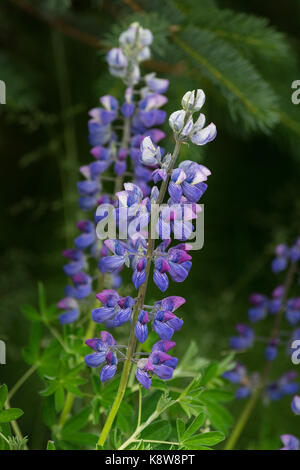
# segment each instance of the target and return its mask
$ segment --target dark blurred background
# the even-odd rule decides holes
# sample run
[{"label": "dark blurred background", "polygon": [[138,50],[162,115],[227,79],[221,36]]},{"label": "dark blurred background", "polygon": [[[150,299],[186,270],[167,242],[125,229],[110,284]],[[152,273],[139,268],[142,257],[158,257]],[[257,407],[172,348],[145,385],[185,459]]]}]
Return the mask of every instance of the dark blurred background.
[{"label": "dark blurred background", "polygon": [[[248,293],[259,291],[267,294],[281,281],[270,272],[271,253],[277,242],[292,242],[299,233],[300,200],[299,193],[300,161],[300,106],[291,103],[291,82],[300,78],[299,59],[299,1],[293,0],[282,2],[189,0],[185,2],[68,0],[2,0],[0,7],[0,78],[6,82],[7,105],[0,105],[1,207],[0,338],[7,342],[7,366],[0,366],[1,379],[11,387],[26,369],[20,350],[27,343],[28,325],[20,310],[20,304],[37,302],[37,281],[44,282],[49,302],[54,303],[62,296],[65,280],[62,270],[61,250],[70,245],[78,215],[76,186],[79,165],[91,161],[87,136],[87,111],[98,104],[99,95],[109,93],[121,96],[123,85],[109,76],[105,59],[105,51],[117,41],[119,31],[136,18],[155,33],[153,58],[145,67],[171,79],[167,112],[175,111],[185,90],[201,87],[208,93],[204,111],[208,120],[216,123],[218,130],[217,140],[204,149],[187,148],[183,157],[204,162],[213,171],[205,198],[205,246],[194,254],[192,272],[182,291],[188,300],[184,312],[185,325],[178,338],[178,349],[183,351],[191,338],[196,340],[202,356],[217,359],[228,350],[228,340],[237,321],[246,321]],[[259,405],[239,443],[239,447],[276,448],[279,434],[300,432],[287,399],[268,406]],[[31,445],[35,448],[42,446],[47,432],[41,422],[40,380],[32,377],[14,398],[13,404],[26,411],[20,422],[25,434],[31,434]],[[242,358],[253,371],[260,367],[262,352],[259,348]],[[274,374],[289,367],[288,358],[283,358]],[[234,402],[231,408],[236,417],[243,404]],[[267,18],[259,27],[252,15]],[[177,285],[169,290],[178,294],[181,286]],[[229,21],[225,9],[231,9]],[[213,64],[213,70],[206,65]]]}]

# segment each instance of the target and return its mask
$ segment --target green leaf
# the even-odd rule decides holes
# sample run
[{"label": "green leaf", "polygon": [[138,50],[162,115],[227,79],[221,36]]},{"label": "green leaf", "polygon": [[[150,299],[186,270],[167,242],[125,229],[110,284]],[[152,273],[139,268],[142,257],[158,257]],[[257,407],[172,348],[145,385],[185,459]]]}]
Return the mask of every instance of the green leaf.
[{"label": "green leaf", "polygon": [[218,370],[218,363],[214,362],[215,363],[210,364],[204,371],[201,379],[199,385],[203,386],[204,385],[208,384],[209,382],[217,376]]},{"label": "green leaf", "polygon": [[6,385],[4,384],[0,386],[0,410],[2,409],[4,405],[8,394],[8,390]]},{"label": "green leaf", "polygon": [[196,75],[203,74],[212,84],[215,88],[215,92],[220,94],[227,106],[233,123],[238,123],[240,132],[260,131],[267,132],[279,122],[280,118],[278,110],[278,97],[270,86],[259,73],[250,61],[246,58],[234,47],[210,31],[190,27],[182,33],[173,35],[173,40],[176,44],[192,62],[189,69],[195,74],[195,70],[192,64],[197,68]]},{"label": "green leaf", "polygon": [[77,414],[71,417],[65,424],[62,430],[62,436],[65,437],[72,434],[77,431],[84,427],[87,423],[89,419],[89,417],[91,413],[91,407],[89,406],[82,410]]},{"label": "green leaf", "polygon": [[60,412],[64,406],[65,394],[63,386],[59,385],[56,391],[55,392],[54,399],[55,397],[55,407],[57,412]]},{"label": "green leaf", "polygon": [[143,431],[141,435],[141,439],[154,440],[167,440],[172,430],[171,424],[166,420],[159,420],[151,424]]},{"label": "green leaf", "polygon": [[212,425],[217,429],[218,429],[224,433],[227,433],[229,428],[233,425],[233,420],[232,416],[227,409],[223,406],[214,401],[203,400],[203,402],[201,398],[201,400],[205,405],[207,411],[208,417]]},{"label": "green leaf", "polygon": [[199,12],[195,11],[191,17],[191,21],[198,24],[200,26],[213,32],[224,40],[229,41],[245,53],[251,57],[253,54],[260,55],[264,58],[271,58],[277,60],[289,58],[290,50],[288,42],[284,35],[276,30],[268,24],[270,20],[252,15],[233,11],[228,9],[211,8],[203,9]]},{"label": "green leaf", "polygon": [[7,423],[14,420],[18,419],[19,417],[23,415],[23,411],[21,409],[17,408],[9,408],[11,409],[4,410],[0,412],[0,423]]},{"label": "green leaf", "polygon": [[234,368],[235,367],[234,356],[235,358],[235,353],[233,352],[227,355],[220,363],[219,361],[219,366],[218,375],[222,375],[225,372]]},{"label": "green leaf", "polygon": [[40,315],[36,309],[32,306],[26,304],[21,306],[21,310],[28,320],[32,321],[33,322],[41,322],[42,320],[41,316]]},{"label": "green leaf", "polygon": [[196,418],[195,418],[188,428],[187,428],[182,437],[182,440],[186,440],[187,439],[197,432],[202,425],[204,424],[205,418],[206,418],[204,413],[199,414]]},{"label": "green leaf", "polygon": [[94,449],[96,445],[98,440],[98,436],[94,434],[90,433],[85,433],[81,432],[83,433],[78,433],[70,434],[66,440],[77,445],[82,446],[92,447]]},{"label": "green leaf", "polygon": [[201,399],[206,398],[212,401],[216,401],[225,402],[230,401],[234,399],[234,393],[230,391],[216,389],[213,389],[209,390],[205,390],[201,393],[200,398]]},{"label": "green leaf", "polygon": [[42,324],[40,323],[33,323],[31,326],[30,330],[29,339],[29,343],[27,347],[23,349],[22,353],[23,353],[24,360],[29,364],[32,365],[37,363],[39,359],[40,347],[40,345],[42,337]]},{"label": "green leaf", "polygon": [[221,432],[215,431],[210,431],[212,432],[202,433],[198,434],[183,441],[184,445],[191,446],[199,446],[197,445],[206,446],[210,446],[215,445],[224,440],[225,439],[225,435]]},{"label": "green leaf", "polygon": [[56,450],[56,448],[54,442],[54,441],[49,440],[47,444],[47,446],[46,450]]},{"label": "green leaf", "polygon": [[42,411],[43,419],[46,425],[50,428],[52,428],[56,422],[56,417],[54,399],[53,394],[52,396],[46,397],[43,401],[43,406]]},{"label": "green leaf", "polygon": [[178,418],[176,420],[176,426],[177,430],[178,440],[181,441],[183,435],[185,430],[185,425],[184,421]]},{"label": "green leaf", "polygon": [[164,393],[160,398],[157,404],[157,405],[156,409],[158,413],[161,413],[166,409],[176,403],[176,400],[172,400],[170,396],[166,393]]}]

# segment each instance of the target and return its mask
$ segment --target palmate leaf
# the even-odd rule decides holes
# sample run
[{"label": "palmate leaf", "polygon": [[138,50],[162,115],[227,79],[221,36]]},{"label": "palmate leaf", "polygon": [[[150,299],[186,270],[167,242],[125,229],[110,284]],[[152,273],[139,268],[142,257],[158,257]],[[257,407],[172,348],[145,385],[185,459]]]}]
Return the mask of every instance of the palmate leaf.
[{"label": "palmate leaf", "polygon": [[248,60],[241,55],[239,51],[209,31],[202,31],[192,27],[179,34],[173,35],[173,42],[183,51],[183,57],[187,58],[198,71],[210,80],[226,101],[232,121],[239,126],[240,133],[259,130],[267,133],[280,119],[278,109],[278,99],[271,87],[262,77]]}]

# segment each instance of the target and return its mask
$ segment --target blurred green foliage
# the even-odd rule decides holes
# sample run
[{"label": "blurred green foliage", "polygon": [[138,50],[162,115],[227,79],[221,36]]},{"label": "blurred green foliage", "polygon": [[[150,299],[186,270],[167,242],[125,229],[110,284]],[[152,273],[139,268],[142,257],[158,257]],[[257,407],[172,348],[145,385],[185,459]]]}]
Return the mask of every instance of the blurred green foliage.
[{"label": "blurred green foliage", "polygon": [[[205,243],[203,251],[194,254],[194,267],[184,290],[188,301],[183,312],[185,324],[178,341],[178,350],[183,352],[192,338],[196,341],[202,357],[218,358],[228,348],[228,339],[236,322],[246,319],[247,297],[253,289],[267,293],[278,283],[269,273],[270,253],[277,241],[289,242],[298,235],[300,210],[299,189],[300,163],[300,138],[299,107],[291,102],[291,82],[300,78],[299,57],[299,4],[293,0],[282,3],[253,1],[249,3],[236,0],[135,1],[75,0],[8,0],[0,5],[0,78],[6,82],[7,104],[0,107],[0,150],[2,155],[1,214],[0,337],[8,342],[8,364],[0,369],[1,377],[12,387],[25,368],[20,351],[29,336],[28,323],[20,311],[20,304],[35,303],[37,280],[43,280],[52,303],[61,297],[65,281],[61,268],[60,251],[70,243],[77,217],[76,183],[79,165],[90,161],[87,139],[87,110],[96,105],[101,94],[120,94],[121,88],[108,74],[104,54],[124,27],[136,18],[155,34],[154,55],[146,68],[171,79],[167,111],[175,111],[185,90],[202,87],[208,95],[204,114],[218,126],[218,139],[206,150],[187,147],[181,158],[202,160],[213,172],[205,199]],[[276,448],[279,444],[277,435],[288,432],[297,434],[297,424],[286,400],[257,410],[239,444],[240,448]],[[45,447],[48,432],[41,424],[41,401],[36,392],[41,385],[32,377],[16,399],[26,414],[19,420],[26,433],[31,435],[33,448]],[[249,358],[249,367],[256,368],[261,359],[261,350]],[[236,416],[242,405],[235,402],[232,410]],[[173,285],[169,293],[179,293]],[[34,409],[35,421],[29,414]],[[153,287],[153,296],[159,294]]]}]

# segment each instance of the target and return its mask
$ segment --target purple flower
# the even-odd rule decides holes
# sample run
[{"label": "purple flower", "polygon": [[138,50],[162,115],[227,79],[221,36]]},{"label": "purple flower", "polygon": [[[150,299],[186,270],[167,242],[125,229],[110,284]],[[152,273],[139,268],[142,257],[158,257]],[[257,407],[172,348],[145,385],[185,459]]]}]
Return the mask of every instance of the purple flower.
[{"label": "purple flower", "polygon": [[132,313],[132,307],[134,306],[135,302],[133,298],[129,296],[121,298],[116,291],[112,289],[107,289],[96,295],[102,304],[102,306],[92,310],[92,316],[93,320],[97,323],[105,323],[109,327],[117,327],[122,325],[129,321],[131,317]]},{"label": "purple flower", "polygon": [[284,445],[280,450],[299,450],[300,446],[300,442],[299,441],[295,436],[289,434],[285,434],[280,436],[281,438],[281,440]]},{"label": "purple flower", "polygon": [[177,359],[167,354],[168,350],[175,346],[175,343],[168,341],[162,341],[164,340],[158,342],[153,346],[151,354],[148,359],[143,359],[139,360],[137,366],[136,377],[139,382],[144,388],[149,389],[151,385],[151,374],[154,374],[161,379],[168,380],[172,378],[174,370],[177,365]]},{"label": "purple flower", "polygon": [[175,331],[179,331],[183,324],[183,320],[180,319],[170,311],[164,311],[162,310],[157,312],[154,318],[153,327],[154,329],[161,339],[167,340],[171,339]]},{"label": "purple flower", "polygon": [[167,79],[156,78],[156,73],[152,73],[145,76],[145,80],[147,85],[152,92],[161,93],[165,93],[167,90],[169,86],[169,80]]},{"label": "purple flower", "polygon": [[250,396],[252,392],[250,388],[246,386],[241,386],[243,387],[239,387],[236,391],[235,396],[236,399],[244,399]]},{"label": "purple flower", "polygon": [[223,373],[223,377],[233,383],[241,383],[244,378],[246,375],[246,369],[242,364],[236,363],[235,367],[232,369]]},{"label": "purple flower", "polygon": [[266,392],[268,398],[273,401],[278,401],[283,397],[287,395],[292,395],[298,392],[299,387],[295,380],[297,375],[293,370],[284,374],[276,381],[268,385]]},{"label": "purple flower", "polygon": [[287,301],[286,308],[286,318],[290,325],[294,326],[298,324],[300,320],[300,298],[292,298]]},{"label": "purple flower", "polygon": [[242,324],[238,324],[235,329],[239,332],[239,336],[231,337],[230,340],[230,347],[233,349],[237,350],[241,350],[249,348],[253,345],[254,337],[254,333],[252,329],[246,325]]},{"label": "purple flower", "polygon": [[294,414],[299,415],[300,415],[300,396],[296,395],[295,395],[291,403],[291,407]]},{"label": "purple flower", "polygon": [[113,351],[117,345],[115,340],[111,334],[103,330],[100,334],[100,338],[95,338],[86,340],[86,344],[96,352],[85,356],[85,360],[86,364],[90,367],[98,367],[104,363],[107,363],[102,369],[100,375],[100,379],[103,383],[108,380],[114,376],[117,368],[117,360],[116,356]]},{"label": "purple flower", "polygon": [[268,361],[272,361],[277,357],[278,351],[276,345],[272,344],[270,344],[265,348],[265,352],[264,352],[266,360]]},{"label": "purple flower", "polygon": [[183,161],[177,169],[173,171],[168,189],[172,202],[179,203],[183,194],[189,202],[198,202],[201,197],[208,187],[204,182],[211,173],[206,167],[195,162],[191,161]]},{"label": "purple flower", "polygon": [[140,343],[144,343],[146,340],[148,336],[148,329],[147,324],[149,320],[148,312],[144,310],[141,310],[140,314],[139,312],[138,320],[135,327],[135,334],[137,338]]}]

